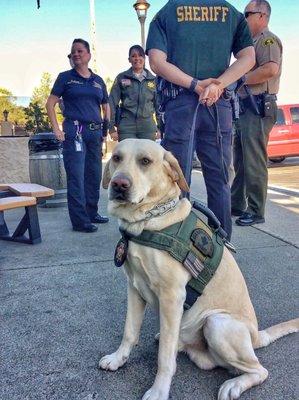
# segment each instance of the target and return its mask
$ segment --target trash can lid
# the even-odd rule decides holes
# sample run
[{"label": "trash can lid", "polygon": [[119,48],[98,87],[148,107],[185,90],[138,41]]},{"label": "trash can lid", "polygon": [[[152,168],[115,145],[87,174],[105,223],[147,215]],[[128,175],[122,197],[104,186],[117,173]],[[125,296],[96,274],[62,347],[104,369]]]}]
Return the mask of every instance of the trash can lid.
[{"label": "trash can lid", "polygon": [[30,137],[29,141],[34,141],[47,140],[51,140],[56,139],[55,136],[56,135],[52,132],[43,132],[41,133],[37,133]]}]

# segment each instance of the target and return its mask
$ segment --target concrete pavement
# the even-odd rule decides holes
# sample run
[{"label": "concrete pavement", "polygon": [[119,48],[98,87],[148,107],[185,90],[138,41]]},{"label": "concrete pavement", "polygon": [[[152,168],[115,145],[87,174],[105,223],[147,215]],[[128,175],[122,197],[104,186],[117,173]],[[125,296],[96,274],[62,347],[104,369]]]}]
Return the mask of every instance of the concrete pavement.
[{"label": "concrete pavement", "polygon": [[[126,281],[122,270],[115,268],[113,262],[114,246],[118,239],[117,221],[113,218],[108,225],[99,226],[99,231],[91,235],[71,231],[66,208],[54,209],[40,209],[39,213],[43,242],[39,245],[33,246],[0,241],[0,337],[1,346],[0,375],[0,400],[89,400],[140,399],[153,382],[157,363],[157,345],[153,338],[158,329],[158,320],[153,311],[147,310],[139,344],[133,352],[126,366],[113,374],[96,369],[100,356],[115,351],[121,340],[126,308]],[[245,276],[261,329],[298,316],[299,225],[298,221],[299,195],[289,195],[272,190],[268,195],[266,223],[252,227],[234,227],[233,242],[237,248],[236,258]],[[298,335],[289,335],[263,349],[258,350],[257,354],[262,363],[269,371],[269,378],[264,384],[245,393],[241,398],[245,400],[294,400],[299,398],[297,383],[298,369]],[[212,371],[200,371],[183,353],[178,358],[178,366],[171,390],[171,400],[216,400],[218,387],[230,376],[228,372],[219,368]],[[192,194],[205,202],[205,192],[201,174],[197,170],[193,175]],[[19,211],[6,212],[6,220],[11,227],[17,223],[23,212]],[[101,213],[106,211],[107,193],[102,191]]]}]

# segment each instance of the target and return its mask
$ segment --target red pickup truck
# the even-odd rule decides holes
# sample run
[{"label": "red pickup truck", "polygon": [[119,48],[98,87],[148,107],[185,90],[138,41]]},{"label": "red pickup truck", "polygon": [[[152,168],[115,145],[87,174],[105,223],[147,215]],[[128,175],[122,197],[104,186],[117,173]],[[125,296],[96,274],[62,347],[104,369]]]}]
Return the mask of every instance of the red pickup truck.
[{"label": "red pickup truck", "polygon": [[278,112],[277,121],[275,125],[271,131],[269,136],[269,140],[267,149],[268,155],[269,160],[273,162],[279,162],[283,161],[286,157],[290,157],[299,156],[299,104],[292,104],[290,105],[282,105],[278,106]]}]

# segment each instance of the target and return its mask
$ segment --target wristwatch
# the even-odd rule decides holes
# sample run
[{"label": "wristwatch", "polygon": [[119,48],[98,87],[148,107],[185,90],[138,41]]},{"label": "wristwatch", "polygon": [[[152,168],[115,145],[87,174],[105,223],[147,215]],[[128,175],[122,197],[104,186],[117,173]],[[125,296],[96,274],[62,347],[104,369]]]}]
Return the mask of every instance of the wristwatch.
[{"label": "wristwatch", "polygon": [[198,83],[198,79],[194,78],[193,78],[190,85],[189,90],[192,92],[194,92],[197,84]]}]

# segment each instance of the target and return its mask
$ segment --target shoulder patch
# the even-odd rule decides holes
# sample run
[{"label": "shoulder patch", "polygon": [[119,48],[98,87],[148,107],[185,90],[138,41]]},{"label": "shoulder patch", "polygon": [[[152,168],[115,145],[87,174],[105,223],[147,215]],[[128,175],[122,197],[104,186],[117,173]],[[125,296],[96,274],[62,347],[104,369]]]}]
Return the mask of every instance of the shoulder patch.
[{"label": "shoulder patch", "polygon": [[265,39],[262,44],[264,47],[272,45],[276,43],[276,39],[273,37],[269,37]]}]

